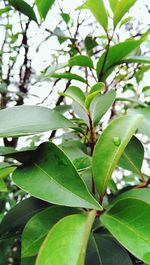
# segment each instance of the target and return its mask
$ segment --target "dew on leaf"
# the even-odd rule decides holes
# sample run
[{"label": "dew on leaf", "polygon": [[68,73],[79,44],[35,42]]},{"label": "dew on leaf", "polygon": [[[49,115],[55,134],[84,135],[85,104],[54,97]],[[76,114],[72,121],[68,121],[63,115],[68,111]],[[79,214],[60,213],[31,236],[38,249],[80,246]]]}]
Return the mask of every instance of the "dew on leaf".
[{"label": "dew on leaf", "polygon": [[121,142],[121,141],[120,137],[117,137],[117,136],[113,138],[113,142],[116,146],[120,146]]}]

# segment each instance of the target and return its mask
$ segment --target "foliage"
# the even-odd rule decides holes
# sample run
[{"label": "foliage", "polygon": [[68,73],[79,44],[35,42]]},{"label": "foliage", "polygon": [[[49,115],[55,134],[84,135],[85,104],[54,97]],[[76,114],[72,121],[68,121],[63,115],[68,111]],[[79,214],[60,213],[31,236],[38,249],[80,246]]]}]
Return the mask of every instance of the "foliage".
[{"label": "foliage", "polygon": [[[146,46],[149,36],[148,26],[144,31],[139,29],[139,21],[137,34],[133,34],[132,30],[126,30],[126,26],[131,23],[133,17],[128,14],[137,1],[126,0],[109,0],[109,7],[105,5],[105,0],[87,0],[75,9],[76,17],[75,21],[64,9],[63,2],[42,0],[28,1],[21,0],[17,1],[3,1],[0,11],[2,26],[5,33],[1,47],[0,82],[1,104],[0,117],[0,135],[2,142],[0,149],[1,162],[0,167],[0,221],[0,247],[3,254],[0,258],[0,264],[30,265],[91,265],[119,265],[150,264],[150,178],[147,173],[148,161],[148,149],[150,133],[150,119],[149,86],[140,87],[145,75],[149,71],[150,58]],[[32,64],[29,31],[35,28],[39,33],[42,29],[44,38],[36,47],[37,54],[43,44],[54,38],[58,41],[60,49],[54,52],[48,65],[43,67],[39,76],[35,76]],[[48,95],[40,102],[40,106],[28,104],[28,100],[32,95],[29,88],[37,85],[45,83],[49,89]],[[59,11],[60,21],[55,29],[47,28],[46,21],[49,15],[54,16],[54,7]],[[89,19],[88,29],[93,32],[83,37],[80,34],[80,27],[86,26]],[[18,19],[19,28],[17,33],[14,32],[12,16]],[[53,95],[56,102],[52,109],[50,101]],[[127,39],[122,39],[121,31],[128,34]],[[60,60],[61,56],[66,59],[65,63]],[[20,143],[24,143],[25,148],[20,148]],[[5,63],[5,53],[9,62]],[[23,50],[24,56],[20,58]]]}]

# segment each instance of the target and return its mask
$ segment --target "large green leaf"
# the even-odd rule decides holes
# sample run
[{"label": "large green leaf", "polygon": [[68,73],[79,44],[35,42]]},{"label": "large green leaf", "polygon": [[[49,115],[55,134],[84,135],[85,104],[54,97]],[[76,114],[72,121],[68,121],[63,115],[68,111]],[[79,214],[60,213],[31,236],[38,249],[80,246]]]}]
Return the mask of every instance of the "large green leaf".
[{"label": "large green leaf", "polygon": [[9,166],[11,167],[0,168],[0,179],[4,179],[6,177],[15,170],[16,167],[14,166]]},{"label": "large green leaf", "polygon": [[67,72],[63,73],[54,73],[50,75],[45,76],[51,78],[51,77],[54,78],[59,78],[71,80],[75,80],[79,81],[83,83],[87,83],[87,81],[82,77],[76,74],[71,73]]},{"label": "large green leaf", "polygon": [[113,18],[114,23],[114,27],[116,27],[119,22],[123,17],[135,3],[138,0],[119,0],[121,1],[117,1],[117,4],[115,8],[114,9],[114,20]]},{"label": "large green leaf", "polygon": [[96,126],[99,122],[103,116],[111,106],[114,101],[116,96],[116,93],[113,89],[105,94],[101,95],[97,95],[92,101],[90,105],[90,110],[93,123],[94,126]]},{"label": "large green leaf", "polygon": [[33,21],[37,22],[37,20],[36,16],[32,7],[24,1],[22,0],[9,0],[9,3],[17,10],[25,15],[29,17],[30,20],[35,20]]},{"label": "large green leaf", "polygon": [[101,217],[102,222],[118,241],[134,255],[145,262],[146,264],[150,264],[150,224],[149,226],[150,220],[150,189],[136,189],[138,190],[133,190],[125,193],[119,197],[117,199],[113,204]]},{"label": "large green leaf", "polygon": [[83,207],[87,208],[100,209],[101,207],[98,203],[92,196],[87,189],[77,172],[75,168],[71,162],[61,149],[52,143],[45,143],[40,145],[38,149],[34,152],[33,156],[30,160],[30,162],[16,169],[16,170],[13,174],[13,181],[22,189],[28,192],[34,196],[41,199],[55,204],[62,205],[78,207]]},{"label": "large green leaf", "polygon": [[52,6],[54,4],[55,0],[35,0],[35,2],[37,6],[40,16],[45,19],[48,12]]},{"label": "large green leaf", "polygon": [[71,58],[70,59],[68,63],[70,67],[71,65],[71,67],[74,66],[81,66],[85,67],[94,68],[92,59],[88,56],[82,55],[77,55]]},{"label": "large green leaf", "polygon": [[108,15],[106,10],[104,4],[103,0],[87,0],[84,5],[83,7],[86,8],[88,8],[92,13],[95,17],[96,19],[99,23],[104,29],[106,31],[107,31],[108,25]]},{"label": "large green leaf", "polygon": [[90,238],[89,243],[87,249],[86,260],[85,265],[92,265],[90,264],[99,265],[133,265],[126,250],[122,247],[120,245],[113,237],[108,234],[101,234],[93,233]]},{"label": "large green leaf", "polygon": [[0,137],[17,137],[25,135],[35,134],[48,131],[51,130],[61,128],[67,128],[73,125],[72,124],[72,123],[59,113],[56,111],[52,110],[48,108],[37,106],[16,106],[18,107],[13,107],[2,110],[0,110]]},{"label": "large green leaf", "polygon": [[126,147],[118,163],[119,166],[130,171],[139,175],[141,175],[141,169],[144,157],[144,148],[142,144],[136,137],[132,137],[132,138]]},{"label": "large green leaf", "polygon": [[134,115],[138,114],[142,114],[143,116],[144,117],[142,122],[139,128],[139,132],[148,136],[149,138],[150,136],[150,107],[146,107],[148,108],[144,108],[130,109],[128,112],[128,113]]},{"label": "large green leaf", "polygon": [[62,218],[68,215],[69,215],[81,212],[75,208],[64,207],[54,206],[41,211],[33,216],[28,222],[25,227],[23,231],[22,238],[22,257],[27,257],[36,255],[44,239],[51,228]]},{"label": "large green leaf", "polygon": [[50,231],[44,242],[41,247],[36,263],[36,265],[50,265],[54,264],[59,265],[61,260],[61,265],[84,265],[84,261],[86,250],[87,245],[90,232],[95,217],[95,213],[96,212],[92,211],[86,214],[79,214],[68,216],[60,220]]},{"label": "large green leaf", "polygon": [[115,66],[116,65],[122,63],[122,60],[127,56],[133,51],[140,46],[141,43],[145,40],[147,35],[145,34],[138,40],[130,39],[115,45],[111,47],[110,48],[105,62],[105,66],[103,67],[104,62],[106,54],[106,52],[103,53],[99,59],[97,65],[96,69],[98,78],[99,77],[101,77],[102,80],[106,80],[105,79],[113,70]]},{"label": "large green leaf", "polygon": [[130,116],[125,116],[117,118],[111,122],[101,135],[95,147],[93,157],[93,174],[97,189],[99,193],[99,194],[103,196],[107,187],[113,171],[115,168],[124,150],[134,133],[136,131],[140,124],[142,119],[142,115],[132,115]]},{"label": "large green leaf", "polygon": [[50,205],[50,204],[47,203],[37,199],[31,197],[20,202],[9,211],[4,217],[1,223],[0,230],[0,235],[3,236],[7,235],[8,236],[13,234],[15,235],[18,231],[22,230],[28,220],[36,213],[40,210]]}]

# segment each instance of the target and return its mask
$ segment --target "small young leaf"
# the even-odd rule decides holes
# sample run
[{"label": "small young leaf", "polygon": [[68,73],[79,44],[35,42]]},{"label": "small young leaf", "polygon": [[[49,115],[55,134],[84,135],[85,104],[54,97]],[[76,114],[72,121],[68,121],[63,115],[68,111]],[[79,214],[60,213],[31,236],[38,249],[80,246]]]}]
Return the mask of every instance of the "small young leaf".
[{"label": "small young leaf", "polygon": [[[95,216],[95,212],[92,211],[87,214],[78,214],[65,217],[58,222],[50,231],[41,247],[38,257],[36,261],[36,265],[50,265],[54,264],[59,265],[61,260],[61,265],[71,265],[69,264],[75,265],[79,264],[83,265],[89,236],[90,232]],[[59,240],[57,239],[59,234]],[[65,249],[65,254],[64,252]]]},{"label": "small young leaf", "polygon": [[32,7],[24,1],[22,0],[9,0],[9,3],[17,10],[25,15],[29,17],[30,20],[35,20],[33,21],[37,22],[37,20],[36,16]]},{"label": "small young leaf", "polygon": [[35,0],[35,2],[37,6],[40,16],[45,19],[48,12],[52,6],[54,4],[55,0]]},{"label": "small young leaf", "polygon": [[150,262],[150,225],[149,227],[150,219],[150,189],[135,189],[128,192],[126,192],[119,196],[108,209],[101,217],[101,221],[106,227],[121,244],[130,252],[137,257],[142,260],[148,265]]},{"label": "small young leaf", "polygon": [[[142,115],[135,115],[133,116],[125,116],[117,118],[111,122],[101,135],[95,147],[93,157],[93,174],[97,189],[100,195],[104,195],[106,189],[111,176],[114,169],[125,148],[136,130],[139,126],[142,120]],[[120,143],[118,146],[114,140],[116,137],[120,139]]]},{"label": "small young leaf", "polygon": [[16,170],[13,174],[13,181],[22,189],[26,191],[36,197],[49,202],[60,205],[98,209],[101,207],[91,194],[89,192],[77,172],[75,168],[71,162],[61,149],[52,143],[42,143],[39,147],[35,152],[28,163],[16,169]]},{"label": "small young leaf", "polygon": [[67,96],[76,102],[78,102],[82,107],[84,106],[85,96],[82,90],[78,87],[74,86],[70,86],[66,91],[65,93],[59,93],[65,96]]},{"label": "small young leaf", "polygon": [[77,55],[71,58],[70,59],[68,63],[70,67],[71,65],[71,67],[74,66],[81,66],[85,67],[94,68],[92,59],[90,57],[83,55]]}]

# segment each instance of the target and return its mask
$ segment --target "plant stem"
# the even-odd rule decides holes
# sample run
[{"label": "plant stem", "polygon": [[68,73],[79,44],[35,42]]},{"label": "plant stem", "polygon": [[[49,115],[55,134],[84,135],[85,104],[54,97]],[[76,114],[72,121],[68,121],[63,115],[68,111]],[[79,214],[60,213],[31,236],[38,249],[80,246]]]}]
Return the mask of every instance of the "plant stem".
[{"label": "plant stem", "polygon": [[[91,152],[91,156],[93,155],[94,147],[96,143],[96,135],[95,128],[93,126],[91,115],[92,114],[88,113],[89,121],[89,125],[90,137],[90,141],[89,141]],[[94,180],[92,175],[92,192],[95,196],[95,185]]]}]

